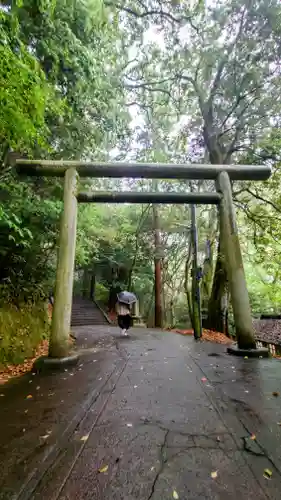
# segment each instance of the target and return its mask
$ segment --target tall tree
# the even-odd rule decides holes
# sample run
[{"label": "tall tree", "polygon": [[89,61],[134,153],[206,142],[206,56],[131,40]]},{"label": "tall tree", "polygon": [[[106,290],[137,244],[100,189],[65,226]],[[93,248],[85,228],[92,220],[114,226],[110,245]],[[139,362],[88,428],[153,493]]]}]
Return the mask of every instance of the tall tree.
[{"label": "tall tree", "polygon": [[[148,0],[144,2],[136,2],[134,12],[127,11],[127,18],[146,42],[142,46],[137,62],[129,70],[127,77],[128,85],[132,90],[136,100],[144,103],[143,96],[158,93],[169,98],[169,107],[174,109],[175,122],[179,123],[174,145],[177,149],[179,138],[185,138],[187,146],[191,144],[191,138],[197,137],[197,158],[203,158],[206,147],[210,163],[226,164],[234,161],[239,162],[247,150],[263,136],[264,129],[271,126],[272,122],[279,119],[280,109],[278,97],[280,90],[280,28],[281,5],[277,0],[240,0],[236,2],[232,0],[217,0],[205,9],[201,2],[192,10],[183,2],[166,2],[161,4]],[[211,301],[210,305],[213,315],[209,323],[212,327],[222,313],[222,305],[226,287],[224,267],[219,250],[216,269],[221,271],[215,273],[212,297],[216,296],[216,302]],[[147,98],[146,104],[153,105],[151,99]]]}]

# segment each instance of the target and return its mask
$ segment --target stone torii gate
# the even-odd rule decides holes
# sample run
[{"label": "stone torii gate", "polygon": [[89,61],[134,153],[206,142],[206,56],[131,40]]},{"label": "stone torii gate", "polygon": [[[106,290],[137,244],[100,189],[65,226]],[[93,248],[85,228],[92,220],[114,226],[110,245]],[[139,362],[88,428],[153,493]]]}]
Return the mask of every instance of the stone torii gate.
[{"label": "stone torii gate", "polygon": [[[62,212],[53,315],[49,351],[49,362],[65,363],[69,358],[69,337],[70,333],[75,253],[78,202],[109,203],[206,204],[215,204],[219,206],[220,230],[222,249],[224,255],[233,309],[238,347],[234,349],[230,347],[229,352],[240,354],[259,355],[255,342],[250,305],[237,229],[236,216],[232,196],[231,181],[260,181],[268,179],[272,173],[268,166],[236,165],[238,166],[201,164],[187,165],[183,164],[115,163],[99,163],[71,161],[25,160],[16,160],[16,169],[21,175],[36,176],[64,177],[64,204]],[[216,185],[216,192],[159,193],[151,192],[103,192],[97,191],[83,192],[79,191],[79,177],[104,178],[126,178],[214,180]],[[267,351],[261,354],[266,355]]]}]

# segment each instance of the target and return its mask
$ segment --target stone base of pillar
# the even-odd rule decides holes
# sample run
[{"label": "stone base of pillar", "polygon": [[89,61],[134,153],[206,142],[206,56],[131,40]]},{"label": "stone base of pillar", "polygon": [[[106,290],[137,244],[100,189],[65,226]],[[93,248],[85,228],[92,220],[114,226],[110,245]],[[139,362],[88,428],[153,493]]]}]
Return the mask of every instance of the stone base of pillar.
[{"label": "stone base of pillar", "polygon": [[41,357],[36,360],[33,365],[32,371],[40,372],[47,371],[62,369],[63,369],[68,366],[74,366],[78,363],[79,359],[79,358],[78,354],[71,354],[71,355],[60,358],[54,358],[46,356]]},{"label": "stone base of pillar", "polygon": [[263,347],[264,348],[248,349],[242,349],[240,348],[236,345],[227,348],[227,353],[232,355],[249,358],[267,358],[271,355],[268,349]]}]

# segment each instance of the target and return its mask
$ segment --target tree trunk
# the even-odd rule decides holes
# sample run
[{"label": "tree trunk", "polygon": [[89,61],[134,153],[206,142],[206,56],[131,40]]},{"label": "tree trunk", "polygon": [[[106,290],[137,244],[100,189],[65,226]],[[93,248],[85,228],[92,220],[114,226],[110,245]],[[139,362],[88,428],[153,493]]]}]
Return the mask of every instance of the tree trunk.
[{"label": "tree trunk", "polygon": [[189,276],[191,260],[191,253],[192,249],[191,245],[191,241],[189,241],[188,253],[185,264],[185,274],[184,287],[187,300],[189,316],[190,320],[191,326],[194,330],[193,320],[193,316],[192,303],[191,293],[189,289]]},{"label": "tree trunk", "polygon": [[89,279],[90,279],[89,275],[89,271],[86,267],[83,271],[82,286],[82,295],[84,298],[88,298],[89,296]]},{"label": "tree trunk", "polygon": [[150,207],[147,205],[143,210],[141,215],[135,235],[135,251],[132,263],[128,273],[127,287],[128,291],[131,291],[132,285],[133,271],[134,273],[135,266],[137,262],[139,247],[139,239],[142,227],[144,222],[147,217],[147,214]]},{"label": "tree trunk", "polygon": [[213,277],[214,271],[214,243],[215,237],[217,230],[217,207],[211,207],[208,216],[209,220],[208,229],[208,234],[207,238],[206,245],[205,257],[203,265],[203,273],[201,286],[202,298],[202,307],[206,312],[208,309],[208,305],[210,298],[211,294]]},{"label": "tree trunk", "polygon": [[211,294],[208,305],[208,316],[206,324],[208,329],[224,333],[224,310],[223,303],[227,288],[227,277],[224,262],[224,258],[221,251],[221,242],[219,242],[218,252]]},{"label": "tree trunk", "polygon": [[95,293],[96,279],[95,270],[92,271],[90,286],[90,299],[93,300],[95,299]]},{"label": "tree trunk", "polygon": [[117,301],[117,294],[119,294],[122,290],[122,288],[119,283],[112,283],[110,288],[109,292],[108,309],[110,313],[115,313],[115,309]]},{"label": "tree trunk", "polygon": [[189,279],[188,281],[188,276],[190,269],[189,263],[190,262],[186,261],[185,272],[186,276],[185,283],[184,289],[185,287],[185,292],[187,300],[189,316],[191,325],[191,326],[194,330],[193,315],[192,300],[191,293],[189,289],[189,283],[188,285]]},{"label": "tree trunk", "polygon": [[206,253],[204,262],[203,267],[203,274],[201,287],[202,297],[202,309],[208,309],[208,303],[210,298],[212,286],[213,270],[213,250],[211,241],[208,239],[206,243]]},{"label": "tree trunk", "polygon": [[173,297],[170,301],[169,306],[170,314],[169,321],[169,325],[171,329],[173,329],[175,325],[176,322],[175,317],[174,304],[174,300]]},{"label": "tree trunk", "polygon": [[155,270],[155,328],[162,328],[163,324],[163,319],[162,296],[162,268],[161,264],[162,256],[162,251],[160,231],[160,224],[158,208],[156,205],[153,205],[153,218],[154,234],[155,254],[154,258]]},{"label": "tree trunk", "polygon": [[194,334],[195,339],[199,339],[202,335],[202,326],[201,309],[200,286],[200,281],[198,263],[198,241],[196,219],[196,209],[195,205],[191,205],[191,226],[192,248],[193,252],[192,267],[192,318]]}]

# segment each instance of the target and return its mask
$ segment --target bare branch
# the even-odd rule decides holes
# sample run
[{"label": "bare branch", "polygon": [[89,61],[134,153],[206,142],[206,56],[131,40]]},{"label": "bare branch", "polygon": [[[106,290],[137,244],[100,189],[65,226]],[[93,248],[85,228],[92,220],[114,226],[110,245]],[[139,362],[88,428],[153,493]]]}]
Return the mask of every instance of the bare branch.
[{"label": "bare branch", "polygon": [[126,79],[136,83],[136,85],[146,86],[157,85],[161,85],[162,83],[173,82],[176,80],[176,77],[170,77],[160,80],[153,81],[147,82],[138,83],[138,80],[135,79],[129,76],[126,76]]},{"label": "bare branch", "polygon": [[127,105],[125,106],[129,107],[133,106],[137,106],[142,109],[144,109],[144,110],[148,108],[149,109],[153,109],[152,105],[147,104],[143,104],[139,102],[135,101],[132,101],[125,104]]},{"label": "bare branch", "polygon": [[199,68],[197,68],[195,75],[196,78],[195,79],[191,77],[183,75],[179,73],[178,72],[175,76],[175,79],[189,81],[187,82],[191,83],[197,95],[200,108],[202,114],[203,116],[204,110],[204,101],[201,90],[200,89],[197,80],[198,72]]},{"label": "bare branch", "polygon": [[155,17],[153,16],[165,18],[167,20],[172,23],[181,23],[183,19],[188,20],[190,19],[188,17],[178,18],[174,17],[173,15],[166,11],[164,11],[160,8],[159,10],[155,9],[150,10],[146,10],[142,12],[136,12],[138,11],[131,9],[133,8],[126,7],[119,4],[116,4],[107,0],[103,3],[107,6],[110,6],[115,8],[121,11],[123,11],[130,15],[137,18],[142,19],[149,17]]},{"label": "bare branch", "polygon": [[159,92],[163,93],[167,95],[172,99],[171,93],[168,90],[156,87],[154,87],[150,88],[143,84],[140,84],[136,86],[127,84],[125,87],[132,90],[135,89],[140,89],[142,88],[151,92]]},{"label": "bare branch", "polygon": [[[238,94],[235,102],[221,124],[221,127],[224,127],[227,122],[237,108],[241,102],[254,93],[261,88],[262,88],[263,85],[259,85],[261,86],[256,87],[249,92],[245,94]],[[223,136],[226,133],[231,130],[232,126],[225,131],[221,132],[219,135],[219,137]],[[242,87],[242,83],[241,81],[240,90]],[[247,75],[244,75],[243,79],[244,81],[244,77]],[[241,116],[241,115],[242,114],[238,115]]]},{"label": "bare branch", "polygon": [[263,202],[269,205],[273,208],[279,213],[281,213],[281,210],[276,204],[269,200],[264,198],[258,194],[257,193],[253,193],[249,188],[247,188],[244,190],[250,194],[250,195]]}]

